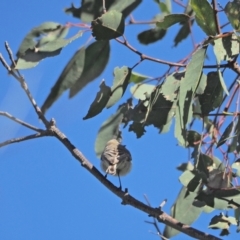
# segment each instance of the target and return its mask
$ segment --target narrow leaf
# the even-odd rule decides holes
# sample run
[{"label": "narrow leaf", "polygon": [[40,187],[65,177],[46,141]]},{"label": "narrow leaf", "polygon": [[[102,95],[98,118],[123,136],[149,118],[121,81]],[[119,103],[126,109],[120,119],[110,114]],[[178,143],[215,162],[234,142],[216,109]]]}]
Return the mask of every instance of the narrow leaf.
[{"label": "narrow leaf", "polygon": [[201,110],[203,115],[206,115],[213,110],[220,106],[221,103],[223,98],[223,91],[219,77],[219,76],[218,72],[209,72],[207,76],[207,85],[205,89],[203,94],[199,96],[199,101],[201,106]]},{"label": "narrow leaf", "polygon": [[131,72],[131,74],[129,82],[138,83],[142,82],[147,79],[151,79],[151,77],[145,75],[135,72]]},{"label": "narrow leaf", "polygon": [[44,114],[61,95],[65,90],[67,90],[73,86],[83,71],[85,59],[85,53],[86,49],[83,47],[75,53],[63,70],[55,84],[52,88],[50,93],[46,99],[42,107],[42,111]]},{"label": "narrow leaf", "polygon": [[179,107],[181,119],[182,129],[185,129],[186,125],[186,124],[190,122],[192,118],[192,100],[201,79],[203,65],[205,58],[207,47],[207,46],[198,50],[194,53],[190,62],[187,67],[186,71],[185,76],[181,81],[179,96]]},{"label": "narrow leaf", "polygon": [[[183,187],[180,192],[174,204],[171,209],[171,216],[176,219],[184,223],[185,224],[191,225],[200,215],[202,213],[202,209],[194,206],[193,203],[195,198],[197,194],[194,192],[190,192],[186,189],[188,188]],[[176,235],[180,232],[168,226],[166,226],[164,230],[164,236],[167,238],[171,238]]]},{"label": "narrow leaf", "polygon": [[165,81],[163,84],[161,90],[162,88],[162,93],[166,99],[166,100],[173,101],[175,100],[178,94],[180,83],[181,82],[180,80],[184,77],[185,73],[186,72],[175,72],[165,78],[167,79]]},{"label": "narrow leaf", "polygon": [[235,30],[239,32],[240,30],[240,19],[239,15],[240,7],[240,2],[238,0],[234,0],[232,1],[227,3],[224,9],[225,12],[231,24]]},{"label": "narrow leaf", "polygon": [[47,22],[31,30],[31,32],[26,36],[21,44],[17,54],[18,58],[17,62],[16,69],[23,69],[30,68],[35,66],[43,59],[48,57],[52,57],[60,54],[62,48],[78,38],[82,36],[82,30],[74,36],[68,39],[64,39],[68,32],[68,28],[57,23],[51,22]]},{"label": "narrow leaf", "polygon": [[[121,12],[125,16],[123,17],[127,17],[139,4],[143,1],[141,0],[123,0],[119,1],[114,1],[112,5],[110,5],[112,6],[108,8],[107,7],[108,11],[115,10]],[[111,2],[110,0],[109,2]]]},{"label": "narrow leaf", "polygon": [[230,135],[232,131],[234,125],[232,121],[226,128],[223,133],[220,139],[217,144],[217,148],[221,146],[229,139],[230,139]]},{"label": "narrow leaf", "polygon": [[222,75],[221,71],[218,69],[218,73],[220,82],[223,89],[226,94],[229,95],[229,93],[227,87],[223,78]]},{"label": "narrow leaf", "polygon": [[214,51],[217,61],[218,65],[219,63],[220,65],[221,61],[228,61],[230,60],[240,52],[240,45],[237,36],[234,34],[231,35],[223,38],[219,38],[215,40],[214,41]]},{"label": "narrow leaf", "polygon": [[195,17],[197,23],[207,35],[215,36],[218,32],[217,31],[217,27],[215,21],[215,14],[210,4],[207,0],[191,0],[191,6],[195,13],[196,14]]},{"label": "narrow leaf", "polygon": [[156,23],[156,24],[159,28],[167,30],[165,29],[167,29],[171,26],[177,23],[182,22],[186,22],[188,21],[190,17],[188,15],[184,14],[172,14],[165,16],[163,20],[159,22]]},{"label": "narrow leaf", "polygon": [[85,120],[89,118],[91,118],[95,116],[101,112],[106,105],[110,97],[111,92],[111,88],[105,85],[104,79],[100,86],[100,90],[97,94],[96,98],[95,99],[91,105],[89,110],[88,111],[87,115],[83,118]]},{"label": "narrow leaf", "polygon": [[72,37],[68,39],[64,39],[60,38],[57,39],[47,43],[37,48],[38,51],[47,52],[51,52],[64,47],[71,43],[73,41],[82,36],[83,32],[81,31],[80,30],[77,34]]},{"label": "narrow leaf", "polygon": [[132,94],[136,99],[145,100],[153,91],[156,87],[155,85],[147,84],[137,84],[133,86],[130,89],[130,91]]},{"label": "narrow leaf", "polygon": [[116,102],[120,100],[124,93],[128,85],[131,74],[131,70],[128,67],[124,66],[122,68],[116,67],[114,70],[114,78],[113,85],[111,88],[111,96],[106,106],[108,108],[109,108],[115,104]]},{"label": "narrow leaf", "polygon": [[75,81],[74,86],[73,84],[70,88],[70,92],[69,96],[70,98],[74,96],[79,92],[89,83],[96,79],[104,70],[108,62],[110,53],[110,46],[109,41],[96,41],[88,46],[85,51],[84,67],[82,72],[78,76],[78,77]]},{"label": "narrow leaf", "polygon": [[157,27],[152,29],[146,30],[138,34],[138,38],[139,42],[146,45],[152,43],[156,42],[156,41],[160,40],[165,36],[167,31],[165,29],[157,28]]}]

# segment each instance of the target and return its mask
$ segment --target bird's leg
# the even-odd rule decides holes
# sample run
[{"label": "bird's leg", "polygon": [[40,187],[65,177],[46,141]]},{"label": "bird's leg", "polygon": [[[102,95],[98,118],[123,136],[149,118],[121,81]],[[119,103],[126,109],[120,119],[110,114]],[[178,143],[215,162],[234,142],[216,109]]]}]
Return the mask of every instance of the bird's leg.
[{"label": "bird's leg", "polygon": [[119,170],[117,170],[118,180],[119,178],[119,185],[120,183],[119,189],[122,189],[121,180],[119,174]]},{"label": "bird's leg", "polygon": [[107,178],[108,172],[107,172],[104,177]]}]

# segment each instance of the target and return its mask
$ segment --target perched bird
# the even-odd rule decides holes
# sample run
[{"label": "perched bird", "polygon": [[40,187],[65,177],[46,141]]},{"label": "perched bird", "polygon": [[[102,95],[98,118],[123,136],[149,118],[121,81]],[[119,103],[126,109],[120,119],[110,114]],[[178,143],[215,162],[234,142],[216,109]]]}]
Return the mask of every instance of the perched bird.
[{"label": "perched bird", "polygon": [[119,177],[120,187],[121,189],[121,185],[120,176],[123,176],[130,172],[132,164],[131,161],[132,160],[131,153],[127,150],[125,146],[120,144],[116,139],[111,139],[113,140],[108,141],[103,152],[101,156],[101,167],[106,173],[106,177],[108,173],[109,174],[114,175]]}]

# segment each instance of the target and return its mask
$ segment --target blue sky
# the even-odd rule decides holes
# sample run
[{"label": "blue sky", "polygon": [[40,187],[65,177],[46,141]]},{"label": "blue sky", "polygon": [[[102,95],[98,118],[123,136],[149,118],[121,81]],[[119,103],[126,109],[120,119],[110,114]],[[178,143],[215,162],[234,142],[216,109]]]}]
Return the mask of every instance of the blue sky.
[{"label": "blue sky", "polygon": [[[145,214],[132,207],[121,205],[121,201],[88,173],[54,137],[47,137],[6,146],[0,149],[0,239],[6,240],[47,239],[100,239],[154,239],[158,238],[150,232],[156,232],[155,228],[143,221],[151,219]],[[178,146],[174,137],[173,126],[169,133],[159,135],[157,129],[149,126],[145,135],[139,139],[125,128],[123,132],[124,142],[132,153],[133,161],[133,167],[131,173],[122,179],[123,187],[129,188],[129,193],[141,201],[145,201],[143,195],[146,194],[152,205],[156,208],[166,197],[168,201],[163,210],[168,213],[181,187],[178,178],[181,173],[175,169],[180,164],[188,161],[188,151]],[[94,165],[100,169],[100,161],[96,157],[94,151],[95,138],[102,123],[116,110],[117,106],[104,111],[93,119],[83,120],[103,78],[109,86],[113,82],[113,67],[125,65],[131,67],[138,61],[138,56],[131,52],[123,46],[113,40],[111,44],[112,50],[111,59],[105,71],[92,83],[71,100],[68,99],[68,92],[65,92],[46,114],[48,119],[53,117],[56,121],[59,128],[70,140]],[[0,52],[7,57],[4,47],[4,41],[8,41],[15,54],[24,36],[34,27],[46,21],[52,21],[64,24],[68,22],[77,22],[77,20],[64,13],[63,9],[70,6],[71,2],[52,0],[47,2],[18,0],[0,1],[1,20],[0,43]],[[45,59],[36,67],[22,72],[37,103],[41,106],[64,67],[76,50],[85,44],[89,37],[89,33],[68,46],[57,57]],[[16,81],[6,73],[5,69],[0,66],[0,111],[6,111],[18,118],[43,129],[43,125],[38,119],[26,96]],[[146,25],[127,26],[125,34],[130,43],[139,50],[151,56],[170,61],[177,61],[191,52],[193,43],[189,37],[176,48],[173,47],[173,40],[176,34],[177,27],[172,27],[163,41],[147,46],[139,45],[136,34],[150,27]],[[28,135],[31,131],[5,118],[0,117],[0,142],[16,137]],[[146,0],[132,13],[136,20],[150,20],[160,11],[153,0]],[[135,71],[154,77],[161,76],[167,67],[147,61],[136,67]],[[210,232],[217,236],[219,232],[206,229],[213,214],[202,214],[200,218],[193,226],[203,231]],[[204,35],[198,33],[199,28],[195,27],[195,42],[203,40]],[[182,234],[175,237],[175,239],[191,239]],[[181,8],[173,4],[174,12],[180,12]],[[118,185],[118,179],[110,176],[112,182]],[[231,238],[235,237],[235,229],[231,229]],[[123,100],[131,94],[127,91]],[[79,7],[79,2],[75,0],[75,6]],[[164,225],[158,224],[162,230]]]}]

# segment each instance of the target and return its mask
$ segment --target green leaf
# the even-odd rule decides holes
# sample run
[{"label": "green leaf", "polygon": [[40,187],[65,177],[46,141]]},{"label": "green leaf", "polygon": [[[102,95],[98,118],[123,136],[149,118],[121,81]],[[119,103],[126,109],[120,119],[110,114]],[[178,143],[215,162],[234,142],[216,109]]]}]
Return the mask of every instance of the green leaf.
[{"label": "green leaf", "polygon": [[59,55],[61,51],[61,49],[60,49],[53,52],[38,52],[36,53],[31,51],[27,51],[25,56],[17,59],[17,61],[15,69],[27,69],[32,68],[38,65],[40,61],[44,59],[45,58],[49,57],[53,57]]},{"label": "green leaf", "polygon": [[137,122],[133,122],[129,127],[129,132],[131,132],[131,131],[135,133],[137,137],[138,138],[142,137],[146,131],[144,127],[144,124]]},{"label": "green leaf", "polygon": [[198,132],[191,130],[190,130],[186,132],[186,141],[188,142],[188,146],[193,147],[194,147],[199,144],[200,144],[201,136]]},{"label": "green leaf", "polygon": [[219,189],[221,190],[215,189],[214,191],[205,193],[206,192],[202,192],[195,198],[198,200],[213,208],[221,210],[233,209],[237,209],[239,207],[240,203],[240,193],[238,189],[232,189],[228,188],[230,189]]},{"label": "green leaf", "polygon": [[95,143],[95,152],[98,158],[100,158],[101,155],[106,145],[106,144],[110,139],[115,138],[119,135],[119,127],[128,108],[127,103],[119,108],[115,114],[114,114],[103,123],[99,130]]},{"label": "green leaf", "polygon": [[228,19],[233,27],[236,31],[240,31],[240,14],[239,16],[240,8],[240,2],[238,0],[234,0],[231,2],[229,1],[226,5],[224,9],[225,12],[228,18]]},{"label": "green leaf", "polygon": [[175,115],[175,124],[174,135],[175,137],[178,141],[179,145],[186,147],[187,145],[187,141],[186,143],[185,136],[186,132],[182,127],[183,123],[182,125],[182,120],[179,107],[179,101],[176,106]]},{"label": "green leaf", "polygon": [[124,0],[118,1],[120,0],[115,0],[113,4],[109,7],[111,8],[108,8],[107,7],[108,11],[115,10],[119,12],[123,12],[121,13],[123,14],[125,18],[126,17],[143,1],[141,0]]},{"label": "green leaf", "polygon": [[231,122],[226,128],[224,131],[224,132],[221,137],[217,144],[217,148],[224,144],[227,140],[231,138],[230,133],[231,135],[234,126],[234,122]]},{"label": "green leaf", "polygon": [[89,83],[96,79],[104,70],[108,62],[110,53],[110,46],[109,41],[96,41],[88,46],[85,51],[84,67],[81,73],[75,81],[74,86],[73,84],[70,88],[70,95],[69,93],[70,98],[74,96],[80,91]]},{"label": "green leaf", "polygon": [[50,36],[54,35],[53,39],[55,39],[59,33],[59,30],[63,27],[61,24],[53,22],[45,22],[39,26],[32,29],[25,37],[20,45],[17,55],[18,57],[22,57],[26,55],[26,51],[29,50],[34,50],[35,48],[38,44],[38,41],[34,39],[40,37],[49,39],[49,34]]},{"label": "green leaf", "polygon": [[[240,220],[240,208],[238,208],[234,210],[234,215],[237,221],[239,222]],[[238,224],[238,227],[236,231],[238,234],[240,231],[240,227]]]},{"label": "green leaf", "polygon": [[207,47],[208,46],[205,46],[194,53],[190,62],[187,67],[186,71],[185,76],[181,81],[179,95],[179,112],[181,119],[180,118],[180,123],[182,130],[184,130],[186,126],[192,119],[192,100],[201,80],[203,64],[204,63]]},{"label": "green leaf", "polygon": [[27,35],[22,42],[17,53],[18,61],[17,59],[16,69],[23,69],[30,68],[35,66],[43,59],[47,57],[52,57],[60,54],[62,48],[66,46],[73,41],[82,36],[82,30],[74,36],[68,39],[64,39],[68,32],[68,28],[57,23],[51,22],[47,22],[42,24],[38,27],[32,29]]},{"label": "green leaf", "polygon": [[[102,2],[93,0],[82,0],[81,3],[81,7],[79,8],[75,8],[75,7],[72,3],[70,8],[65,9],[65,12],[68,13],[72,14],[74,18],[80,19],[84,22],[90,22],[95,19],[101,15],[103,11],[102,6]],[[107,10],[109,7],[109,1],[107,1],[106,4]]]},{"label": "green leaf", "polygon": [[135,98],[137,99],[144,100],[148,99],[150,94],[151,94],[156,87],[155,85],[145,84],[137,84],[133,86],[130,89],[130,91]]},{"label": "green leaf", "polygon": [[138,83],[140,83],[147,79],[151,79],[151,77],[135,72],[132,71],[131,74],[129,82]]},{"label": "green leaf", "polygon": [[68,39],[57,39],[53,41],[47,43],[37,48],[39,50],[37,51],[47,52],[51,52],[64,47],[71,43],[73,41],[82,36],[83,32],[81,31],[80,30],[77,34],[72,37]]},{"label": "green leaf", "polygon": [[192,171],[194,168],[193,164],[189,161],[190,162],[180,164],[177,168],[177,170],[178,170],[183,172],[187,170]]},{"label": "green leaf", "polygon": [[159,129],[161,133],[163,128],[171,119],[174,116],[175,108],[171,109],[174,104],[173,102],[166,100],[161,92],[161,86],[157,86],[154,90],[149,97],[149,102],[145,119],[146,125],[152,125]]},{"label": "green leaf", "polygon": [[199,95],[203,94],[207,84],[207,76],[203,73],[202,72],[201,78],[198,85],[196,90],[196,94],[201,94]]},{"label": "green leaf", "polygon": [[217,27],[215,21],[215,14],[210,4],[207,0],[191,0],[191,6],[195,13],[196,14],[195,17],[197,23],[201,28],[207,35],[214,36],[217,34],[218,34]]},{"label": "green leaf", "polygon": [[[190,192],[186,189],[188,188],[183,187],[180,192],[177,198],[177,199],[171,209],[171,216],[175,219],[179,220],[185,224],[191,225],[200,215],[202,213],[202,209],[194,206],[193,203],[195,198],[197,194],[194,192]],[[169,238],[171,238],[176,235],[180,232],[176,230],[175,229],[168,226],[166,226],[163,233],[164,237]]]},{"label": "green leaf", "polygon": [[231,186],[231,181],[227,175],[226,176],[225,170],[217,169],[213,169],[209,168],[209,170],[212,170],[209,172],[209,176],[207,186],[211,189],[223,189],[230,188]]},{"label": "green leaf", "polygon": [[201,177],[196,174],[195,174],[191,171],[187,170],[182,173],[182,174],[179,178],[179,180],[185,188],[186,187],[190,192],[198,192],[198,191],[201,186]]},{"label": "green leaf", "polygon": [[124,93],[128,85],[131,74],[131,70],[128,67],[124,66],[122,68],[116,67],[114,70],[114,78],[113,85],[111,88],[111,96],[106,106],[108,108],[109,108],[115,104],[116,102],[120,100]]},{"label": "green leaf", "polygon": [[209,169],[213,167],[214,166],[214,162],[212,158],[209,156],[205,154],[203,154],[201,153],[200,155],[195,157],[194,162],[195,168],[199,170],[201,172],[206,174],[204,175],[208,175],[209,173]]},{"label": "green leaf", "polygon": [[172,7],[171,0],[167,0],[164,2],[163,2],[160,0],[154,0],[159,6],[159,7],[161,11],[161,12],[165,13],[170,14],[172,10]]},{"label": "green leaf", "polygon": [[[84,22],[90,22],[102,15],[103,10],[102,7],[102,3],[101,1],[91,0],[82,0],[81,6],[80,8],[76,8],[72,3],[70,8],[65,9],[65,12],[68,13],[72,14],[74,18],[80,19]],[[108,11],[112,10],[116,10],[123,13],[124,17],[128,16],[142,1],[143,0],[123,0],[119,1],[117,0],[114,0],[110,1],[105,1],[106,8]]]},{"label": "green leaf", "polygon": [[220,82],[223,89],[226,94],[229,95],[229,93],[227,87],[223,78],[222,75],[221,71],[218,69],[218,73]]},{"label": "green leaf", "polygon": [[240,52],[240,45],[237,36],[234,34],[231,35],[223,38],[219,38],[215,40],[214,41],[214,51],[217,61],[218,65],[219,63],[220,65],[221,61],[228,61],[230,60]]},{"label": "green leaf", "polygon": [[171,26],[177,23],[182,22],[186,22],[188,21],[190,17],[188,15],[184,14],[169,14],[171,15],[166,15],[163,20],[160,20],[162,21],[156,23],[157,27],[162,28],[160,29],[165,29],[165,30],[169,28]]},{"label": "green leaf", "polygon": [[192,26],[194,22],[194,20],[191,20],[189,24],[189,22],[185,22],[179,30],[177,34],[174,39],[174,47],[176,47],[180,42],[188,37],[190,33],[190,26]]},{"label": "green leaf", "polygon": [[180,84],[180,80],[184,77],[185,73],[186,72],[175,72],[168,76],[167,77],[165,81],[162,86],[162,93],[166,100],[173,101],[176,99],[179,89]]},{"label": "green leaf", "polygon": [[111,88],[105,85],[104,79],[100,86],[100,91],[98,92],[96,97],[94,101],[91,105],[89,110],[88,111],[87,115],[83,118],[85,120],[89,118],[91,118],[95,116],[101,112],[106,105],[110,97],[111,92]]},{"label": "green leaf", "polygon": [[240,159],[238,159],[232,164],[232,168],[238,170],[234,173],[239,177],[240,177]]},{"label": "green leaf", "polygon": [[93,21],[92,22],[91,27],[92,25],[92,34],[96,39],[97,40],[108,40],[116,38],[123,35],[125,26],[124,19],[122,13],[115,11],[117,10],[114,10],[107,12],[100,17]]},{"label": "green leaf", "polygon": [[203,115],[208,115],[208,113],[220,106],[221,103],[223,98],[223,91],[221,83],[218,72],[209,72],[207,75],[207,85],[205,89],[203,94],[199,96],[199,101],[201,106],[201,110]]},{"label": "green leaf", "polygon": [[[194,19],[192,19],[188,21],[180,22],[180,25],[182,25],[177,34],[175,38],[174,39],[174,46],[176,47],[180,42],[186,38],[187,38],[190,33],[190,27],[193,25]],[[184,13],[191,17],[193,16],[193,11],[190,4],[190,0],[189,0],[186,8],[185,9]]]},{"label": "green leaf", "polygon": [[236,151],[237,147],[238,139],[238,135],[234,135],[232,138],[232,140],[228,146],[228,148],[227,152],[230,153]]},{"label": "green leaf", "polygon": [[232,217],[226,217],[223,213],[219,213],[221,214],[215,216],[212,218],[210,223],[208,227],[214,229],[223,229],[220,235],[222,236],[229,235],[229,231],[228,231],[231,224],[234,225],[238,225],[236,218]]},{"label": "green leaf", "polygon": [[67,90],[73,86],[77,80],[81,75],[83,71],[85,59],[85,55],[86,49],[83,47],[76,52],[68,63],[63,70],[54,86],[52,88],[50,93],[46,99],[41,109],[44,114],[61,95],[65,90]]},{"label": "green leaf", "polygon": [[161,29],[156,27],[155,28],[147,30],[144,31],[138,34],[138,38],[139,42],[146,45],[152,43],[156,42],[156,41],[160,40],[165,36],[167,31],[165,29]]}]

